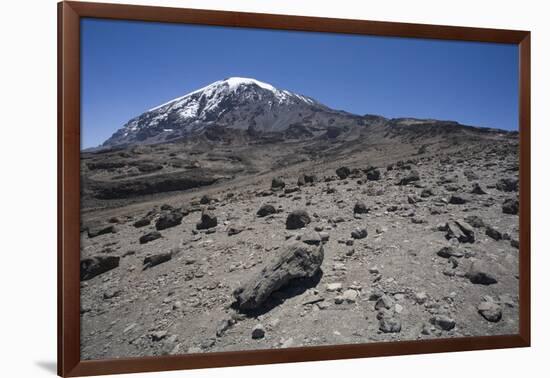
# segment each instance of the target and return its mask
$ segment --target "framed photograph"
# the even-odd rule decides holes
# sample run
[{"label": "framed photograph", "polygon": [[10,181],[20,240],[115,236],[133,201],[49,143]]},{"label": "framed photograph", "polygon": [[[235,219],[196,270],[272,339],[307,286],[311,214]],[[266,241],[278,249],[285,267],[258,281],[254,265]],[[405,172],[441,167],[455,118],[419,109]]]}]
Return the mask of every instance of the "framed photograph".
[{"label": "framed photograph", "polygon": [[59,2],[58,127],[59,143],[58,236],[58,375],[77,376],[517,347],[530,346],[530,32],[521,31],[78,2]]}]

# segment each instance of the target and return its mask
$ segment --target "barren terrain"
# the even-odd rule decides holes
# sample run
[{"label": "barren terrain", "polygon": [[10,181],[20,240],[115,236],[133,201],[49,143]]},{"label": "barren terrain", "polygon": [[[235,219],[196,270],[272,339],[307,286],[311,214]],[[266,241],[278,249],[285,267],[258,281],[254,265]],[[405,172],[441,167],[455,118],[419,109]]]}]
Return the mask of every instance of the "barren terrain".
[{"label": "barren terrain", "polygon": [[[483,132],[457,126],[396,124],[390,129],[373,124],[367,134],[355,127],[333,138],[243,142],[237,131],[226,140],[205,139],[82,153],[81,290],[81,358],[94,359],[404,340],[509,334],[518,332],[518,141],[516,133]],[[254,291],[249,302],[238,296]]]}]

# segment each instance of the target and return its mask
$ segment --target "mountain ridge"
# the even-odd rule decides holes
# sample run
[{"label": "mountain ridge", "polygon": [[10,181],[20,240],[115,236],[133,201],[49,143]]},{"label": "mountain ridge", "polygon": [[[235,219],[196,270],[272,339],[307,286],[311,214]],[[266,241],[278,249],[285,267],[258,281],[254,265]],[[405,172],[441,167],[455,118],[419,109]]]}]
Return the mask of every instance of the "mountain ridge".
[{"label": "mountain ridge", "polygon": [[503,130],[463,125],[454,121],[444,121],[432,119],[421,119],[409,117],[391,118],[371,114],[359,115],[340,110],[333,109],[310,97],[282,89],[278,89],[270,84],[252,78],[231,77],[220,80],[154,107],[131,119],[98,147],[89,150],[131,146],[135,145],[164,143],[185,138],[205,136],[209,138],[214,137],[213,131],[242,130],[249,138],[277,135],[284,139],[314,138],[323,136],[336,137],[349,128],[385,124],[389,127],[416,127],[420,125],[432,125],[470,127],[483,131],[508,132]]}]

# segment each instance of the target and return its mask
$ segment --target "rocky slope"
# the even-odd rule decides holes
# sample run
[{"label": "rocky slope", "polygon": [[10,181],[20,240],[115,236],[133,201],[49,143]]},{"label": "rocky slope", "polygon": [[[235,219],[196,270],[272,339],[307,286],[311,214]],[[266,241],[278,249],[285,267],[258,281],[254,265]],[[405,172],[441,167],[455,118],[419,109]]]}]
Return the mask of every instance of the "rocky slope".
[{"label": "rocky slope", "polygon": [[221,130],[215,139],[202,135],[183,141],[82,154],[83,185],[81,295],[81,354],[83,359],[109,358],[237,350],[505,334],[518,332],[518,141],[515,133],[465,127],[452,122],[366,117],[366,124],[343,124],[329,136],[326,132],[303,139],[259,137],[237,132],[226,138]]}]

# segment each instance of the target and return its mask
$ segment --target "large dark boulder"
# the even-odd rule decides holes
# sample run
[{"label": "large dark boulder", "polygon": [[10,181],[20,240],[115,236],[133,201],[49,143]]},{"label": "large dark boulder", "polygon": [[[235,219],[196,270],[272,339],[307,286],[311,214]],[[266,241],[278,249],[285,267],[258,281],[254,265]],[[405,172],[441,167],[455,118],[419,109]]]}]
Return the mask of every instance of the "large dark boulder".
[{"label": "large dark boulder", "polygon": [[206,209],[202,211],[200,223],[199,221],[195,227],[199,230],[212,228],[217,226],[218,223],[217,218],[212,211]]},{"label": "large dark boulder", "polygon": [[344,166],[339,168],[336,171],[337,176],[341,179],[346,179],[351,173],[351,171],[349,167]]},{"label": "large dark boulder", "polygon": [[106,272],[115,268],[119,266],[120,257],[116,256],[96,256],[81,260],[80,265],[80,280],[85,281],[91,279],[96,276]]},{"label": "large dark boulder", "polygon": [[183,213],[179,210],[171,210],[173,211],[168,211],[161,214],[161,215],[157,220],[155,226],[158,231],[162,230],[176,226],[182,224]]},{"label": "large dark boulder", "polygon": [[263,204],[256,213],[258,217],[264,217],[268,215],[276,213],[276,210],[274,206],[267,204]]},{"label": "large dark boulder", "polygon": [[310,278],[317,274],[323,261],[324,253],[322,245],[316,246],[298,242],[282,247],[280,254],[273,259],[247,281],[236,289],[233,294],[236,301],[235,305],[240,310],[245,311],[257,309],[262,306],[272,293],[287,285],[293,280],[303,278]]},{"label": "large dark boulder", "polygon": [[302,228],[311,222],[311,219],[308,214],[305,210],[295,210],[288,215],[286,221],[286,228],[290,230]]}]

